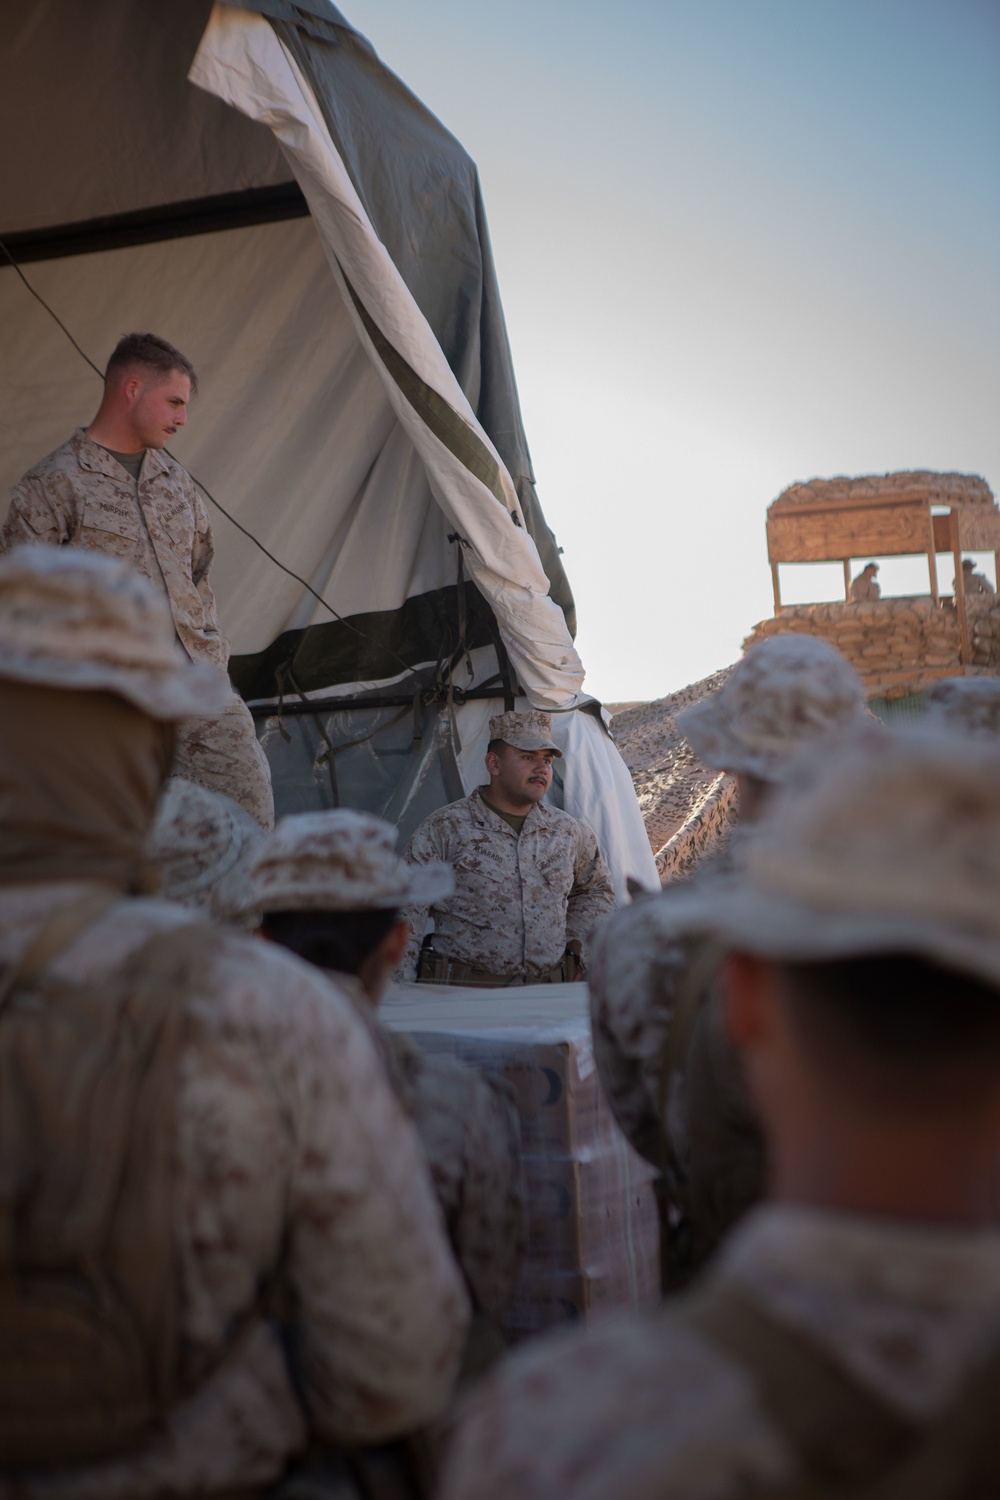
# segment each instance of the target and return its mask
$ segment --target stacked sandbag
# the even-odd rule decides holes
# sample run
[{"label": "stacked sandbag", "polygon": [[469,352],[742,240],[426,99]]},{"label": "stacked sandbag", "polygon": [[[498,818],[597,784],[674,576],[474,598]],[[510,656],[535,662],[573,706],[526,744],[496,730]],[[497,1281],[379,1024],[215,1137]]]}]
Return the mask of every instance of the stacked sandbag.
[{"label": "stacked sandbag", "polygon": [[631,774],[649,842],[655,857],[661,885],[687,875],[706,857],[721,852],[730,838],[736,815],[735,779],[704,766],[676,726],[677,714],[721,689],[733,668],[728,667],[656,701],[623,707],[612,718],[612,735]]},{"label": "stacked sandbag", "polygon": [[961,671],[961,645],[959,621],[953,608],[936,604],[927,595],[886,599],[868,603],[840,602],[784,607],[778,616],[760,622],[744,643],[744,648],[778,634],[803,633],[822,637],[836,647],[859,672],[869,696],[900,697],[916,692],[949,670]]},{"label": "stacked sandbag", "polygon": [[966,600],[972,662],[975,667],[986,669],[989,673],[1000,675],[1000,599],[995,595],[979,595]]}]

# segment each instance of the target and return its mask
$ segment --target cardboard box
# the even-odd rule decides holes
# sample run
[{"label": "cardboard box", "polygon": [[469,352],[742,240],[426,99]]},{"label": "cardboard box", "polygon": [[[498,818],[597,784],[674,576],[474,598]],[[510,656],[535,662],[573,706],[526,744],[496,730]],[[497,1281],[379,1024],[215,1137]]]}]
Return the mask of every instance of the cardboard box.
[{"label": "cardboard box", "polygon": [[426,1051],[445,1051],[477,1067],[502,1075],[514,1089],[519,1114],[526,1186],[527,1244],[521,1279],[508,1322],[512,1339],[556,1324],[590,1319],[605,1308],[649,1306],[659,1299],[658,1221],[651,1168],[627,1143],[601,1093],[591,1046],[588,991],[584,983],[491,990],[409,985],[393,988],[379,1012],[387,1026],[409,1033]]}]

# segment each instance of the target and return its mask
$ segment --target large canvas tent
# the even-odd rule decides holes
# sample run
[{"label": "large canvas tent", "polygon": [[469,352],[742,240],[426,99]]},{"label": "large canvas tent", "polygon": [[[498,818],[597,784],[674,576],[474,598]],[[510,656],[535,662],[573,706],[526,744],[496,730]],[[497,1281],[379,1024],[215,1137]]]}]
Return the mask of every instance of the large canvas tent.
[{"label": "large canvas tent", "polygon": [[213,499],[217,557],[213,576],[236,684],[252,707],[271,762],[279,812],[344,802],[387,815],[405,836],[426,812],[479,782],[490,714],[512,705],[552,709],[566,758],[553,796],[593,826],[617,876],[655,885],[655,872],[628,774],[587,694],[573,639],[573,598],[536,497],[475,167],[460,145],[391,72],[328,0],[134,5],[134,0],[7,0],[0,21],[0,112],[6,149],[0,173],[0,367],[6,419],[0,445],[0,482],[6,487],[96,409],[100,383],[48,310],[101,368],[121,332],[150,327],[185,350],[198,368],[202,394],[173,450]]}]

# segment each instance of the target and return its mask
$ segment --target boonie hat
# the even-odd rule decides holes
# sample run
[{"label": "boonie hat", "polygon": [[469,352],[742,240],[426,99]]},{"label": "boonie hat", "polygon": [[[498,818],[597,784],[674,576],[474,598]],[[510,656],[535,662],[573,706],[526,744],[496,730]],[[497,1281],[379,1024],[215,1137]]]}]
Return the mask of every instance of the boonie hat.
[{"label": "boonie hat", "polygon": [[778,960],[808,961],[897,952],[921,956],[1000,986],[1000,785],[995,749],[971,738],[923,727],[840,739],[822,759],[800,760],[793,779],[778,789],[765,819],[746,834],[737,872],[670,897],[671,925],[677,930],[715,935],[728,947]]},{"label": "boonie hat", "polygon": [[536,710],[512,711],[489,718],[490,740],[500,740],[516,748],[529,751],[540,750],[550,750],[558,757],[562,758],[562,751],[555,745],[552,735],[552,718],[547,712]]},{"label": "boonie hat", "polygon": [[443,863],[407,864],[395,851],[396,830],[389,823],[363,812],[343,809],[289,815],[281,818],[251,863],[245,889],[233,912],[299,910],[355,911],[391,909],[408,905],[428,905],[451,893],[455,882],[451,867]]},{"label": "boonie hat", "polygon": [[242,897],[248,866],[267,838],[254,818],[230,798],[178,777],[170,777],[165,784],[146,846],[147,858],[161,876],[161,895],[180,904],[219,916],[225,915]]},{"label": "boonie hat", "polygon": [[945,724],[961,731],[1000,741],[1000,679],[989,677],[957,677],[939,680],[928,689],[925,696],[925,722]]},{"label": "boonie hat", "polygon": [[710,768],[752,775],[772,783],[783,780],[794,757],[812,740],[870,723],[861,679],[850,664],[828,641],[807,635],[791,634],[772,637],[752,646],[719,691],[680,713],[676,724],[699,758]]},{"label": "boonie hat", "polygon": [[227,676],[210,663],[192,663],[177,642],[168,604],[143,577],[122,560],[75,547],[27,544],[0,558],[0,676],[17,681],[70,690],[113,692],[156,719],[173,720],[219,713],[232,695]]}]

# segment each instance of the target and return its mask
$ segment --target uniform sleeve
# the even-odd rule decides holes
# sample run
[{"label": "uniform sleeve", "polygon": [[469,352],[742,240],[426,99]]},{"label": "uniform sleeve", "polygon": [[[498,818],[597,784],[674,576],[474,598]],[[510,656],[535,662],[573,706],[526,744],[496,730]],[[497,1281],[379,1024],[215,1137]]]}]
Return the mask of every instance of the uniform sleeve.
[{"label": "uniform sleeve", "polygon": [[661,1113],[662,1064],[679,982],[687,959],[684,951],[663,927],[657,897],[625,907],[603,926],[594,943],[588,978],[594,1053],[602,1090],[628,1140],[651,1164],[662,1168]]},{"label": "uniform sleeve", "polygon": [[0,532],[0,553],[6,553],[22,543],[38,543],[57,544],[66,542],[71,538],[67,518],[61,514],[42,485],[35,478],[22,481],[11,490],[11,501],[7,517]]},{"label": "uniform sleeve", "polygon": [[472,1294],[474,1309],[501,1320],[513,1301],[524,1244],[524,1196],[519,1121],[512,1092],[504,1080],[483,1074],[455,1058],[430,1056],[415,1049],[404,1064],[412,1091],[414,1120],[424,1148],[452,1242]]},{"label": "uniform sleeve", "polygon": [[214,558],[214,539],[210,519],[206,508],[192,480],[188,480],[191,492],[190,497],[194,514],[194,539],[192,551],[192,580],[202,601],[205,613],[205,633],[221,635],[216,603],[210,579],[210,574]]},{"label": "uniform sleeve", "polygon": [[[404,909],[401,914],[410,923],[411,932],[406,951],[395,976],[396,982],[413,982],[416,978],[417,962],[429,918],[430,908],[426,906],[412,906]],[[437,862],[447,858],[443,849],[443,841],[433,818],[426,818],[415,830],[402,855],[407,863],[416,865]]]},{"label": "uniform sleeve", "polygon": [[574,869],[574,882],[567,903],[566,934],[567,943],[576,938],[582,945],[584,967],[588,962],[587,944],[593,930],[602,917],[614,910],[616,903],[611,875],[598,847],[596,837],[590,829],[581,823]]},{"label": "uniform sleeve", "polygon": [[300,1042],[295,1068],[297,1164],[289,1194],[288,1272],[297,1312],[293,1348],[299,1381],[316,1435],[341,1443],[364,1444],[385,1441],[429,1422],[449,1401],[467,1329],[468,1304],[416,1134],[395,1098],[369,1030],[352,1011],[350,1000],[331,987],[309,1002],[300,980],[290,1007],[298,1011]]}]

